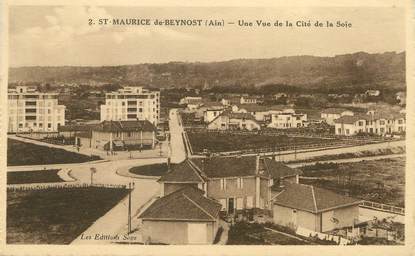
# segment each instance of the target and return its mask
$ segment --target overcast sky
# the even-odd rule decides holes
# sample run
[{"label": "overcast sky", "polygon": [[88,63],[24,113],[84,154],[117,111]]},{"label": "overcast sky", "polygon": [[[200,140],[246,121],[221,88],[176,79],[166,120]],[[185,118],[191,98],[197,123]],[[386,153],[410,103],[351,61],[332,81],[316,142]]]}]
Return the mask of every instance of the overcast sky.
[{"label": "overcast sky", "polygon": [[[17,6],[11,7],[9,15],[10,41],[9,66],[51,66],[74,65],[88,66],[119,65],[145,63],[159,63],[173,61],[217,61],[244,58],[267,58],[298,55],[332,56],[340,54],[364,51],[371,53],[381,53],[387,51],[405,51],[405,25],[404,9],[398,8],[320,8],[309,9],[287,8],[190,8],[121,7],[43,6],[36,7]],[[253,21],[257,19],[286,21],[309,20],[313,23],[317,20],[348,21],[352,23],[352,28],[347,29],[341,28],[330,29],[326,28],[244,28],[233,25],[212,28],[164,27],[144,27],[134,26],[112,27],[88,26],[88,18],[189,18],[204,19],[213,18],[233,22],[243,19]]]}]

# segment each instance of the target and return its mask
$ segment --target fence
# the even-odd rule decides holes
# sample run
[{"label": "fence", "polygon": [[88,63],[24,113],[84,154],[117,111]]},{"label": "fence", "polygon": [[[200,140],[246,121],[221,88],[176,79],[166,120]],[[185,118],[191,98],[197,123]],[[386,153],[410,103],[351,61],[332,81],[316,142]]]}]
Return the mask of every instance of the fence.
[{"label": "fence", "polygon": [[398,207],[390,205],[368,201],[363,201],[360,205],[360,207],[372,209],[387,212],[401,215],[405,215],[405,208]]},{"label": "fence", "polygon": [[86,183],[77,183],[79,184],[67,183],[60,184],[54,183],[50,183],[52,184],[27,184],[11,185],[7,185],[7,190],[8,192],[19,191],[42,190],[53,189],[58,189],[79,188],[87,188],[91,187],[104,188],[113,188],[126,189],[127,187],[126,185],[104,184],[100,184],[96,183],[91,185],[92,184]]}]

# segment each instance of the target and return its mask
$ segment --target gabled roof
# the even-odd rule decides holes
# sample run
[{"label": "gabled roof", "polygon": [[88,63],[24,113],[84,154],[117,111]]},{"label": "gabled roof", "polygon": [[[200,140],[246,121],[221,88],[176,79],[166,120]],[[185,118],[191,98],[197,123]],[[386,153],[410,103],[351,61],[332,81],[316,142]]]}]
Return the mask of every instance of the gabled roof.
[{"label": "gabled roof", "polygon": [[242,157],[214,157],[202,159],[201,158],[191,159],[203,172],[207,177],[212,178],[235,177],[250,176],[254,176],[257,174],[256,165],[256,156],[246,156]]},{"label": "gabled roof", "polygon": [[214,118],[210,123],[212,123],[222,116],[226,116],[230,119],[240,119],[251,120],[258,123],[255,118],[254,116],[249,113],[243,113],[233,112],[229,110],[225,110],[219,115]]},{"label": "gabled roof", "polygon": [[275,179],[294,176],[303,174],[303,172],[299,169],[289,167],[286,165],[268,158],[263,158],[265,159],[262,159],[265,169],[269,172],[270,176]]},{"label": "gabled roof", "polygon": [[194,165],[191,161],[192,160],[186,160],[178,164],[172,164],[169,171],[167,173],[160,177],[159,182],[172,182],[191,183],[195,183],[204,182],[203,174],[199,171],[198,167]]},{"label": "gabled roof", "polygon": [[145,131],[155,131],[156,129],[154,125],[152,123],[147,120],[134,120],[130,121],[104,121],[100,123],[93,128],[94,131],[112,132]]},{"label": "gabled roof", "polygon": [[298,184],[287,184],[283,191],[272,199],[274,204],[279,205],[290,208],[295,209],[301,210],[313,213],[323,212],[329,210],[348,206],[360,204],[361,200],[356,199],[349,197],[340,195],[328,190],[316,187],[310,185]]},{"label": "gabled roof", "polygon": [[353,124],[357,121],[362,120],[367,120],[367,116],[357,115],[353,115],[355,116],[343,116],[339,118],[334,120],[335,123],[352,124]]},{"label": "gabled roof", "polygon": [[153,202],[144,212],[140,214],[138,218],[145,220],[170,220],[174,221],[178,220],[197,221],[216,221],[222,206],[215,200],[205,197],[203,191],[191,186],[187,186],[184,188],[176,191],[166,196],[160,198]]}]

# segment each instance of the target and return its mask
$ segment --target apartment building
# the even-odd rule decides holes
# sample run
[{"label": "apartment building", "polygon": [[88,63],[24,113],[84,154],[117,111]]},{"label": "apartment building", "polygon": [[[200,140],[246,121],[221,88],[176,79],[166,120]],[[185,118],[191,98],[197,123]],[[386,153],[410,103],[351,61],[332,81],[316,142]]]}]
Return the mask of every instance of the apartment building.
[{"label": "apartment building", "polygon": [[115,92],[106,93],[105,104],[101,106],[101,121],[120,121],[143,120],[148,120],[154,125],[158,125],[160,118],[160,92],[140,87],[125,87]]},{"label": "apartment building", "polygon": [[58,93],[47,93],[39,92],[35,87],[23,86],[18,86],[14,89],[9,89],[8,94],[8,132],[12,133],[21,132],[54,132],[58,131],[58,127],[65,124],[65,106],[58,104]]}]

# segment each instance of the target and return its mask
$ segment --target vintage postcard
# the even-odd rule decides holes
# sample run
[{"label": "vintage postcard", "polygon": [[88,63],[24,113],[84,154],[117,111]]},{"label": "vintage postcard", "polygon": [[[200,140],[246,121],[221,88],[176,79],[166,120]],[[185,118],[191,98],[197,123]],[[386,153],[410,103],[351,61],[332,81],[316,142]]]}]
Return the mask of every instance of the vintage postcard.
[{"label": "vintage postcard", "polygon": [[252,3],[218,2],[171,3],[163,2],[150,3],[83,1],[5,1],[1,7],[1,39],[2,57],[1,90],[2,190],[0,255],[62,254],[207,255],[275,255],[365,254],[414,255],[413,130],[413,41],[412,4],[404,1],[372,1],[364,5],[347,1],[282,4],[269,2]]}]

